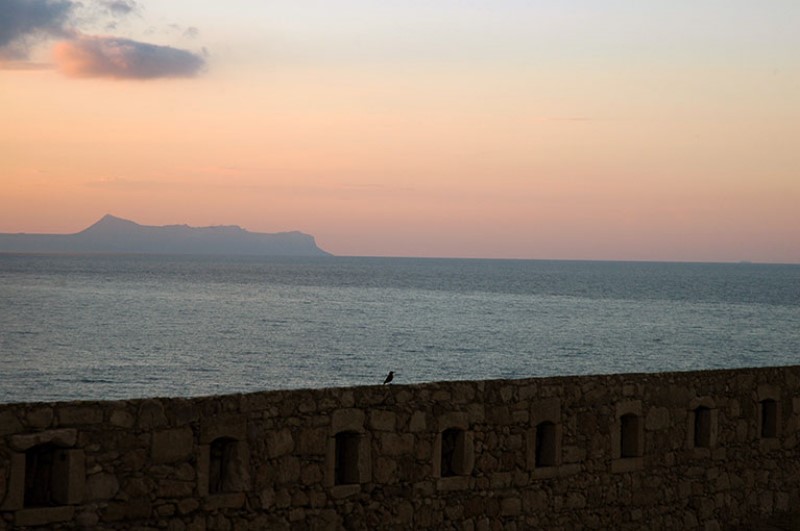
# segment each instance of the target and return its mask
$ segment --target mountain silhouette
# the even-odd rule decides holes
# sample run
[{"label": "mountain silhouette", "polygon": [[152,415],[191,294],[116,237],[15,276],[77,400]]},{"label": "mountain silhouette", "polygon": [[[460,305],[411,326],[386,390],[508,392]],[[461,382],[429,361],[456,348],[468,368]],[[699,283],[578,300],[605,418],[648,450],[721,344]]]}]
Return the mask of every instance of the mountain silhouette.
[{"label": "mountain silhouette", "polygon": [[325,256],[330,254],[317,247],[313,236],[300,232],[262,233],[250,232],[238,226],[191,227],[186,225],[148,226],[107,214],[97,222],[80,232],[73,234],[0,234],[0,252],[71,253],[117,253],[229,255],[288,256]]}]

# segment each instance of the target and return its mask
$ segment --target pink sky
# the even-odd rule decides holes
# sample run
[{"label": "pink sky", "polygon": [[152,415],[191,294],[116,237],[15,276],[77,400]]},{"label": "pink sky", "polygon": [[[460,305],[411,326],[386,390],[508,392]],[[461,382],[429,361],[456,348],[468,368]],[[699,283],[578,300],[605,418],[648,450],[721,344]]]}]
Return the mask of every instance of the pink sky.
[{"label": "pink sky", "polygon": [[580,2],[540,3],[444,2],[434,7],[421,1],[379,6],[352,0],[331,14],[323,4],[283,2],[193,8],[190,2],[139,2],[136,17],[121,18],[115,26],[69,28],[79,36],[65,37],[62,30],[23,51],[0,42],[0,232],[76,233],[108,213],[150,225],[185,223],[196,226],[232,223],[262,233],[297,229],[315,235],[320,246],[337,255],[800,262],[800,65],[798,61],[800,8],[795,2],[701,4],[616,2],[589,8]]}]

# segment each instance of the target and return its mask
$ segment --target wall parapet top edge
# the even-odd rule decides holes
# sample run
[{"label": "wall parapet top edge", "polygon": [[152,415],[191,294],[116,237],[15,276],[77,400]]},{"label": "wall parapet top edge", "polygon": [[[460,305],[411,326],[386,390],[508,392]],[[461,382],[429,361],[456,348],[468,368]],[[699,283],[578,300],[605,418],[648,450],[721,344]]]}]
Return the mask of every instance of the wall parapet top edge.
[{"label": "wall parapet top edge", "polygon": [[301,393],[310,393],[316,395],[349,391],[364,392],[384,389],[394,393],[401,389],[436,390],[443,386],[461,385],[514,385],[518,386],[533,384],[555,385],[565,383],[573,383],[577,380],[589,380],[598,379],[613,380],[623,383],[629,380],[641,380],[649,377],[668,378],[686,378],[694,375],[707,377],[728,375],[732,376],[777,371],[800,372],[800,365],[778,365],[772,366],[707,369],[679,371],[614,373],[603,373],[539,376],[520,378],[500,378],[480,380],[446,380],[405,384],[401,383],[330,387],[283,389],[270,389],[248,392],[238,392],[226,394],[186,396],[181,395],[169,396],[154,396],[127,398],[117,398],[106,400],[89,399],[83,400],[12,402],[0,402],[0,410],[25,407],[45,407],[58,408],[70,406],[92,407],[117,405],[137,406],[150,401],[176,401],[183,400],[195,402],[243,399],[261,396],[277,397],[281,395],[292,396]]}]

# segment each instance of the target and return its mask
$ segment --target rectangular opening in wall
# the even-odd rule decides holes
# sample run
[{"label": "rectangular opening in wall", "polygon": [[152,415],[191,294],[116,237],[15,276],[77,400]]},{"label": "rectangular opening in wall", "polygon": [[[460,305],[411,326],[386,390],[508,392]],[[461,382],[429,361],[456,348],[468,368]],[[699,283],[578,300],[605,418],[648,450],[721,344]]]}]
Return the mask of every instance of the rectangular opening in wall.
[{"label": "rectangular opening in wall", "polygon": [[360,437],[359,433],[352,431],[344,431],[336,434],[335,439],[335,458],[334,469],[335,485],[355,484],[359,482],[358,464]]},{"label": "rectangular opening in wall", "polygon": [[441,477],[451,477],[463,474],[465,468],[464,459],[464,431],[457,428],[450,428],[442,431],[441,446]]},{"label": "rectangular opening in wall", "polygon": [[548,421],[539,423],[536,427],[535,456],[535,468],[556,466],[556,425]]},{"label": "rectangular opening in wall", "polygon": [[227,437],[221,437],[214,440],[210,445],[209,462],[209,494],[217,494],[236,491],[236,477],[238,476],[235,464],[235,458],[237,443],[235,439]]},{"label": "rectangular opening in wall", "polygon": [[620,457],[624,458],[633,457],[638,457],[640,454],[640,420],[638,416],[634,414],[625,414],[620,417]]},{"label": "rectangular opening in wall", "polygon": [[57,505],[54,492],[58,489],[57,481],[67,479],[57,477],[54,472],[59,455],[62,459],[66,457],[58,448],[51,444],[42,444],[33,447],[25,452],[25,460],[24,507],[44,507]]},{"label": "rectangular opening in wall", "polygon": [[778,434],[778,421],[777,402],[771,399],[767,399],[760,402],[761,412],[761,438],[775,438]]},{"label": "rectangular opening in wall", "polygon": [[711,441],[711,408],[700,406],[694,410],[694,447],[699,448],[706,448],[710,447]]}]

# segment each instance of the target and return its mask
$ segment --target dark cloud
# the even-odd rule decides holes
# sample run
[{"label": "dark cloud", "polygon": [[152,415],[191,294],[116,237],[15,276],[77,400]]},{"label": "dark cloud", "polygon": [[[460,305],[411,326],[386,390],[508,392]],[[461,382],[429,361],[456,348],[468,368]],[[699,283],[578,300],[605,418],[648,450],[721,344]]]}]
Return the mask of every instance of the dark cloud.
[{"label": "dark cloud", "polygon": [[116,16],[127,16],[139,10],[139,6],[137,2],[130,0],[110,0],[102,2],[111,15]]},{"label": "dark cloud", "polygon": [[193,77],[201,72],[206,65],[203,57],[188,51],[166,46],[155,45],[122,38],[109,37],[83,36],[76,39],[64,41],[57,44],[54,50],[55,61],[58,69],[67,76],[80,78],[97,77],[119,79],[147,79],[185,77]]},{"label": "dark cloud", "polygon": [[[149,79],[171,77],[193,77],[203,70],[205,63],[203,56],[177,48],[155,45],[119,37],[84,35],[104,27],[106,31],[116,30],[118,22],[132,15],[138,15],[141,10],[138,0],[91,0],[82,2],[70,0],[0,0],[0,69],[29,69],[47,67],[45,63],[26,63],[33,46],[44,41],[58,38],[65,39],[55,45],[54,51],[56,67],[68,77],[100,77],[120,79]],[[197,37],[198,31],[194,26],[185,30],[175,24],[175,30],[190,38]]]},{"label": "dark cloud", "polygon": [[39,39],[45,37],[62,36],[68,33],[69,22],[74,9],[78,4],[68,0],[0,0],[0,59],[23,59],[27,57],[31,45]]}]

